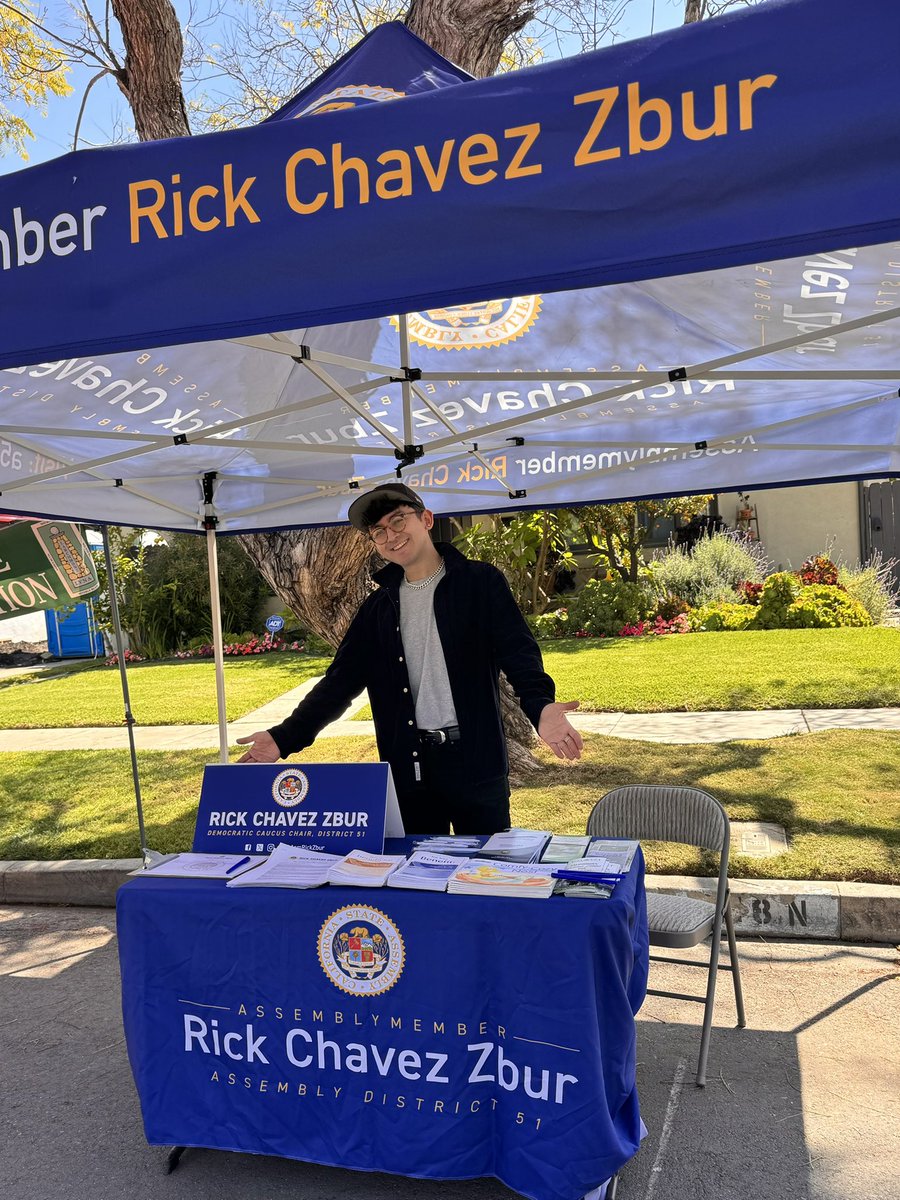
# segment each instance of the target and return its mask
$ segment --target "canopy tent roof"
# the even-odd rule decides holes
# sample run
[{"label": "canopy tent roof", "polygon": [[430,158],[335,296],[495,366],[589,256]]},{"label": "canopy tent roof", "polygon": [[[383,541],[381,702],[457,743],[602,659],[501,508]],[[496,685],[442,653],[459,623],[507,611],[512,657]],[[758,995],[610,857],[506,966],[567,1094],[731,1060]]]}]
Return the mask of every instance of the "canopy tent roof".
[{"label": "canopy tent roof", "polygon": [[[196,531],[213,514],[221,532],[340,523],[357,489],[401,474],[437,512],[487,511],[899,473],[900,267],[900,115],[891,96],[900,11],[878,1],[794,0],[506,76],[471,81],[396,24],[381,27],[276,116],[255,129],[77,154],[0,179],[0,492],[4,511]],[[826,72],[839,45],[840,88]]]}]

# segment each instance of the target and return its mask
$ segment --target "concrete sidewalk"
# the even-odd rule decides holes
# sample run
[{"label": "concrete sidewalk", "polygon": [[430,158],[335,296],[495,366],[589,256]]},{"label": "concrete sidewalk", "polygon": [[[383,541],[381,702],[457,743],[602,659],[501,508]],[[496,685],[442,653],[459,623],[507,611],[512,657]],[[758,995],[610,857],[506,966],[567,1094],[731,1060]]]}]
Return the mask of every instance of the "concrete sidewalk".
[{"label": "concrete sidewalk", "polygon": [[[761,739],[840,728],[888,730],[900,730],[900,708],[874,709],[795,709],[752,711],[641,713],[574,713],[570,719],[580,731],[623,738],[677,744],[722,742],[737,739]],[[36,750],[45,751],[120,749],[129,747],[125,726],[52,729],[0,730],[0,752]],[[154,726],[137,724],[134,739],[139,750],[177,750],[215,748],[220,744],[217,724]],[[282,722],[318,681],[315,677],[228,725],[229,743],[233,746],[238,738]],[[336,720],[323,730],[319,737],[374,736],[374,723],[351,718],[369,703],[365,692]]]}]

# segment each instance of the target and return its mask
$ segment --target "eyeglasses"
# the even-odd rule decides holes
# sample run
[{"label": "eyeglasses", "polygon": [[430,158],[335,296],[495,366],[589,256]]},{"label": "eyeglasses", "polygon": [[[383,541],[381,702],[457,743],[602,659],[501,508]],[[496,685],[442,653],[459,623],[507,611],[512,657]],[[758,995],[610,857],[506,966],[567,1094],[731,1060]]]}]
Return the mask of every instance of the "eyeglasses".
[{"label": "eyeglasses", "polygon": [[404,530],[409,517],[416,514],[414,509],[403,512],[398,512],[388,517],[386,525],[375,525],[369,529],[369,536],[378,545],[384,544],[387,540],[389,532],[400,533]]}]

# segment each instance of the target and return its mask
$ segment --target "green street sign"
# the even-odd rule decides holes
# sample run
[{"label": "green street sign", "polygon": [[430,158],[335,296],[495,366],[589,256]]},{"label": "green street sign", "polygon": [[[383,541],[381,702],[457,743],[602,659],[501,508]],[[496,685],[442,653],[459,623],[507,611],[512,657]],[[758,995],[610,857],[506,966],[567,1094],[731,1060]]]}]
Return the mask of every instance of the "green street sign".
[{"label": "green street sign", "polygon": [[23,612],[71,606],[99,591],[99,583],[92,559],[78,527],[70,523],[57,521],[22,521],[0,530],[0,619]]}]

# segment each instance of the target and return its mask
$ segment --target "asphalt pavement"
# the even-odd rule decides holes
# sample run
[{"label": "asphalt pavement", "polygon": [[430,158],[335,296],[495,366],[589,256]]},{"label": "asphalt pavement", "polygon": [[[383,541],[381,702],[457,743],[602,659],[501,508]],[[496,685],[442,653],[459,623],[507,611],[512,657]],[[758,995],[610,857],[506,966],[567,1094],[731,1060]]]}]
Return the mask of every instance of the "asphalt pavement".
[{"label": "asphalt pavement", "polygon": [[[638,1016],[638,1086],[648,1137],[621,1175],[618,1200],[896,1200],[900,1193],[898,1072],[900,1068],[900,986],[895,947],[751,940],[739,944],[749,1027],[737,1030],[727,977],[720,982],[706,1089],[693,1086],[700,1006],[649,997]],[[359,1173],[265,1157],[190,1149],[173,1175],[165,1175],[166,1149],[146,1145],[122,1035],[114,915],[108,908],[0,907],[0,1195],[21,1200],[222,1200],[495,1200],[513,1200],[516,1195],[495,1181],[433,1182]],[[685,989],[684,969],[656,966],[653,984]]]}]

